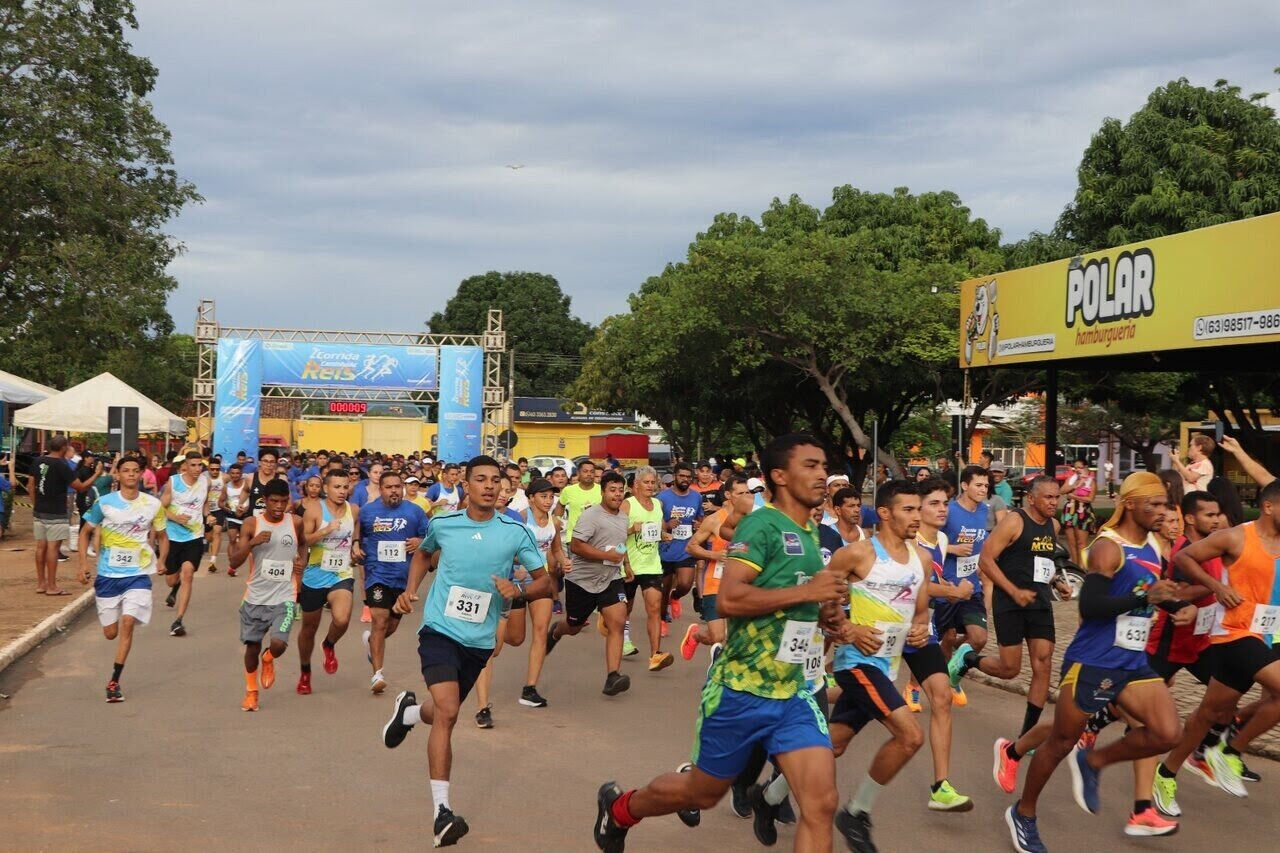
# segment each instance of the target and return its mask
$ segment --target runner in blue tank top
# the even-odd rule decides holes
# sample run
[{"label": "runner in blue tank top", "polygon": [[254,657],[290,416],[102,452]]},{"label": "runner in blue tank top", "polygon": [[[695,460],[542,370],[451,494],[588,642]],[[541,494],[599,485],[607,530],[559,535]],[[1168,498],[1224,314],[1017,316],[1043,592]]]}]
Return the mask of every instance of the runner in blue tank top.
[{"label": "runner in blue tank top", "polygon": [[[971,583],[973,590],[968,598],[961,600],[935,599],[934,626],[941,643],[944,656],[949,657],[962,642],[966,642],[979,652],[985,647],[988,637],[987,614],[982,577],[977,565],[987,536],[989,473],[979,466],[969,465],[961,471],[959,495],[949,504],[946,522],[941,529],[947,539],[943,578],[952,584]],[[956,704],[967,705],[967,700],[962,687],[957,687],[955,694]]]}]

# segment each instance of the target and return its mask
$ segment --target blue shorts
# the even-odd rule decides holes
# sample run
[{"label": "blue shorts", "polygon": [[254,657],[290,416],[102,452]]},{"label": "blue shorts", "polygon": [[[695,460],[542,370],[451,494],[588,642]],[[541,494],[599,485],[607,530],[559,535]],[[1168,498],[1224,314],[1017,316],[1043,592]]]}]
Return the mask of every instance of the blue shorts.
[{"label": "blue shorts", "polygon": [[813,747],[832,748],[825,716],[812,696],[798,694],[786,699],[770,699],[735,690],[714,682],[708,682],[703,691],[692,761],[703,772],[720,779],[733,779],[741,773],[757,745],[773,756]]},{"label": "blue shorts", "polygon": [[1074,662],[1063,661],[1059,691],[1065,691],[1069,686],[1075,704],[1084,713],[1091,714],[1101,710],[1114,701],[1119,694],[1129,685],[1146,682],[1163,682],[1161,676],[1148,666],[1132,670],[1093,666]]},{"label": "blue shorts", "polygon": [[717,608],[717,594],[702,596],[701,603],[701,615],[704,621],[710,622],[719,618]]}]

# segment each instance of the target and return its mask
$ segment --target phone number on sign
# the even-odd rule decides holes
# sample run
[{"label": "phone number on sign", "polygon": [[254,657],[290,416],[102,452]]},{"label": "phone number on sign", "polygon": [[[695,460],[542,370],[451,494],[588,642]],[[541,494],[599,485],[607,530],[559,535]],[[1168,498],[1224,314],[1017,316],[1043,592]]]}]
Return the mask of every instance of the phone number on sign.
[{"label": "phone number on sign", "polygon": [[1280,334],[1280,308],[1273,308],[1254,311],[1196,317],[1193,324],[1193,336],[1196,340]]}]

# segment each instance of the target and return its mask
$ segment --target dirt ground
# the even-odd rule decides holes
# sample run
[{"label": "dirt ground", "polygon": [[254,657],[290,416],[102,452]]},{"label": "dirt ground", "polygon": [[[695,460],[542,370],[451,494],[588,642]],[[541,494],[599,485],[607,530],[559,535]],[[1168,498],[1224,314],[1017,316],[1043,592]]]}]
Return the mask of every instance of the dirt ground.
[{"label": "dirt ground", "polygon": [[46,597],[35,592],[35,580],[31,508],[15,505],[13,522],[8,533],[0,543],[0,647],[18,637],[50,615],[68,604],[85,589],[74,577],[77,567],[76,557],[59,564],[58,574],[59,586],[73,595]]}]

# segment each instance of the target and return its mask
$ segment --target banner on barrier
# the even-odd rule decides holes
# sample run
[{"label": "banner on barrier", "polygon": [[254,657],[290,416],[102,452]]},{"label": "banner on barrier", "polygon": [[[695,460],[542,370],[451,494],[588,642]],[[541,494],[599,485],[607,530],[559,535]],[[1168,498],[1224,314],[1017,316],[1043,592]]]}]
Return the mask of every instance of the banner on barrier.
[{"label": "banner on barrier", "polygon": [[262,341],[249,339],[219,339],[217,347],[217,358],[213,438],[213,451],[229,463],[242,450],[252,458],[256,458],[259,442],[259,420],[261,404],[261,387],[263,383],[261,349]]},{"label": "banner on barrier", "polygon": [[438,458],[446,461],[462,463],[481,453],[483,417],[483,348],[470,346],[446,346],[440,348],[440,391],[438,413]]},{"label": "banner on barrier", "polygon": [[262,383],[270,385],[365,390],[392,390],[429,391],[438,389],[437,363],[439,354],[437,348],[420,346],[348,344],[344,343],[263,341],[262,346]]}]

